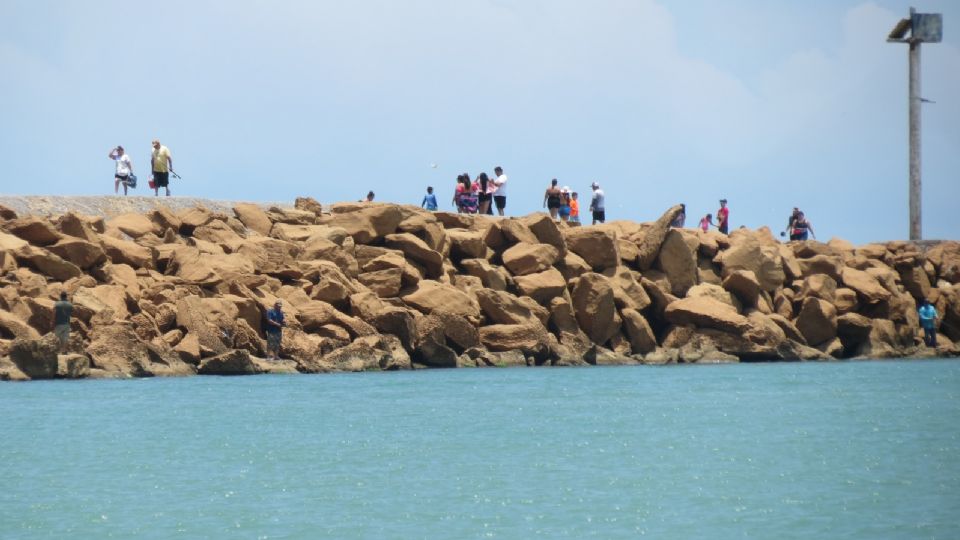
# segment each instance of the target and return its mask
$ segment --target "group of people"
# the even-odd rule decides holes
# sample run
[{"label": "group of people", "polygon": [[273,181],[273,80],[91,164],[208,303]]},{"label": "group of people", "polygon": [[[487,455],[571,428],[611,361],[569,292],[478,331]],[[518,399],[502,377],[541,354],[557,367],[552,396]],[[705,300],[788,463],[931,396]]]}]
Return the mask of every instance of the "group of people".
[{"label": "group of people", "polygon": [[[155,196],[159,196],[159,189],[164,187],[166,196],[170,196],[169,182],[170,176],[179,177],[173,170],[172,156],[168,148],[160,144],[159,139],[153,139],[152,144],[153,150],[151,156],[151,178],[148,185],[155,191]],[[119,186],[123,186],[124,194],[128,196],[128,188],[137,188],[137,178],[134,174],[132,161],[122,146],[118,145],[112,149],[107,156],[115,162],[115,194],[119,193]]]},{"label": "group of people", "polygon": [[[502,167],[498,166],[494,168],[494,177],[490,178],[485,172],[480,172],[472,181],[468,172],[458,175],[452,203],[459,213],[493,215],[493,207],[496,207],[498,215],[503,216],[506,205],[508,176],[503,172]],[[432,186],[429,186],[420,206],[432,211],[438,210],[438,204]]]},{"label": "group of people", "polygon": [[[716,228],[720,232],[724,234],[729,234],[729,209],[727,206],[727,199],[724,198],[719,201],[720,207],[717,213],[716,223],[714,223],[713,214],[708,213],[699,221],[698,228],[705,232],[707,232],[711,226]],[[670,226],[677,228],[683,228],[685,223],[686,215],[686,209],[684,204],[681,204],[681,212],[677,214]]]},{"label": "group of people", "polygon": [[554,220],[558,219],[565,222],[579,222],[579,208],[578,193],[571,190],[568,186],[558,187],[558,181],[555,177],[544,193],[543,206],[548,209],[550,215]]}]

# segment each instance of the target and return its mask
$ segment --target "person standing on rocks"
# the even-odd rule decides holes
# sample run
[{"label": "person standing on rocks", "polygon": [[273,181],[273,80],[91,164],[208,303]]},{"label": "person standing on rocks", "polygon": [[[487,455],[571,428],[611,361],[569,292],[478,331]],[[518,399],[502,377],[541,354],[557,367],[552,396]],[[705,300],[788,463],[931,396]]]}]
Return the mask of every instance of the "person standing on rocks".
[{"label": "person standing on rocks", "polygon": [[794,220],[793,221],[793,225],[790,231],[790,241],[806,241],[808,238],[808,233],[816,239],[815,233],[809,221],[805,217],[803,212],[798,211]]},{"label": "person standing on rocks", "polygon": [[572,192],[570,202],[570,213],[569,220],[570,222],[579,223],[580,221],[579,205],[577,192]]},{"label": "person standing on rocks", "polygon": [[936,330],[938,318],[938,314],[935,308],[928,300],[924,299],[921,306],[918,311],[920,325],[924,332],[924,343],[929,347],[936,347]]},{"label": "person standing on rocks", "polygon": [[593,193],[590,206],[590,210],[592,214],[592,224],[603,223],[605,222],[605,195],[598,182],[593,182],[591,186]]},{"label": "person standing on rocks", "polygon": [[[780,235],[782,237],[786,235],[792,235],[793,227],[798,215],[800,212],[798,207],[793,207],[792,213],[788,219],[788,224],[784,232],[781,232]],[[793,240],[793,238],[790,239]]]},{"label": "person standing on rocks", "polygon": [[491,204],[492,200],[492,194],[495,189],[493,183],[485,172],[481,172],[477,177],[477,181],[479,185],[478,196],[478,213],[483,215],[492,214]]},{"label": "person standing on rocks", "polygon": [[278,299],[274,305],[273,309],[269,309],[266,314],[266,321],[265,331],[267,338],[267,348],[268,360],[279,360],[279,354],[282,338],[282,330],[285,325],[282,309],[282,302]]},{"label": "person standing on rocks", "polygon": [[128,187],[130,184],[130,177],[132,174],[132,163],[129,156],[125,154],[124,147],[117,145],[110,153],[108,157],[116,162],[115,179],[115,194],[118,194],[119,186],[122,184],[124,188],[125,197],[128,193]]},{"label": "person standing on rocks", "polygon": [[499,216],[504,216],[504,210],[506,206],[507,192],[507,183],[508,177],[503,172],[503,168],[497,165],[494,170],[496,177],[493,181],[496,190],[492,194]]},{"label": "person standing on rocks", "polygon": [[153,150],[151,158],[152,176],[153,186],[155,190],[155,196],[159,196],[159,190],[162,186],[165,190],[166,196],[170,197],[169,182],[169,177],[170,173],[173,169],[171,153],[167,147],[160,144],[158,138],[152,141]]},{"label": "person standing on rocks", "polygon": [[54,304],[54,333],[60,343],[60,348],[61,352],[66,351],[69,341],[71,326],[71,318],[73,306],[68,300],[68,294],[64,291],[60,293],[60,300]]},{"label": "person standing on rocks", "polygon": [[429,211],[436,211],[438,207],[436,196],[433,191],[433,186],[427,186],[427,192],[423,199],[421,206],[423,209],[424,207]]},{"label": "person standing on rocks", "polygon": [[561,205],[558,212],[561,221],[568,222],[571,214],[571,198],[569,186],[564,186],[561,190]]},{"label": "person standing on rocks", "polygon": [[545,190],[543,202],[543,207],[547,207],[552,219],[557,220],[559,209],[561,205],[561,191],[558,187],[558,181],[555,177],[551,182],[550,186]]},{"label": "person standing on rocks", "polygon": [[704,233],[708,232],[710,226],[714,226],[712,219],[713,218],[712,214],[708,213],[701,219],[699,223],[699,227]]},{"label": "person standing on rocks", "polygon": [[685,224],[685,220],[686,216],[685,211],[685,204],[680,204],[681,209],[680,212],[676,215],[674,219],[671,223],[670,226],[674,228],[683,228]]},{"label": "person standing on rocks", "polygon": [[720,232],[724,234],[728,234],[729,228],[729,210],[726,199],[720,199],[720,208],[717,215],[717,227]]}]

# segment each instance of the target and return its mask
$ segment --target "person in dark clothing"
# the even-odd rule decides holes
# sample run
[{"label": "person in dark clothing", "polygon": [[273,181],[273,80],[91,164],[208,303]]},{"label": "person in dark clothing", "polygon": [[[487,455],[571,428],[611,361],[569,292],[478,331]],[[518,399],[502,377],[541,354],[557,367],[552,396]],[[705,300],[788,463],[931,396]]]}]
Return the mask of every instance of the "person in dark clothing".
[{"label": "person in dark clothing", "polygon": [[54,304],[54,332],[60,343],[60,347],[61,351],[65,351],[69,341],[71,317],[73,306],[67,299],[67,294],[65,291],[60,293],[60,300]]},{"label": "person in dark clothing", "polygon": [[269,360],[278,360],[282,337],[282,330],[285,325],[281,301],[277,300],[274,305],[274,308],[267,311],[265,325],[265,331],[267,338],[267,352]]}]

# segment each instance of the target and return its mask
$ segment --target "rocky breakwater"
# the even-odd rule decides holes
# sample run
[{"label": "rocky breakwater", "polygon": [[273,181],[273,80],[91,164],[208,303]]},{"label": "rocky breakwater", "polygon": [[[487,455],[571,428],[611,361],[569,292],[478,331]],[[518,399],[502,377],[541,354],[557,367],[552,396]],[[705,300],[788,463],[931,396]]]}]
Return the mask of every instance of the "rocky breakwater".
[{"label": "rocky breakwater", "polygon": [[[386,204],[335,204],[325,213],[317,202],[304,197],[291,209],[239,203],[229,212],[214,212],[201,206],[174,211],[164,208],[109,218],[68,213],[55,217],[22,216],[0,207],[0,378],[14,379],[318,372],[458,367],[810,360],[957,355],[960,338],[960,244],[951,241],[929,247],[898,241],[857,247],[839,240],[781,244],[766,230],[738,230],[729,236],[667,227],[678,207],[651,223],[616,222],[600,226],[570,227],[541,214],[505,219],[424,211],[415,207]],[[288,318],[279,362],[264,361],[263,313],[280,298]],[[51,330],[53,303],[63,289],[75,305],[70,354],[59,354]],[[925,297],[943,314],[939,349],[926,349],[918,336],[916,306]]]}]

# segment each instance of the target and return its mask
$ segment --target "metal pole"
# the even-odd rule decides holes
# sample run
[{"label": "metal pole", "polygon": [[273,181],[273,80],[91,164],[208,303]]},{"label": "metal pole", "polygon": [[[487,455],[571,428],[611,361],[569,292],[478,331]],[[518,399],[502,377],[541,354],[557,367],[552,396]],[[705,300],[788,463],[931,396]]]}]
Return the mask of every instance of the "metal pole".
[{"label": "metal pole", "polygon": [[921,161],[920,141],[921,125],[920,78],[920,39],[911,39],[909,43],[909,228],[909,234],[910,240],[922,240],[921,219]]},{"label": "metal pole", "polygon": [[[920,159],[920,49],[921,41],[912,35],[909,44],[909,168],[909,240],[922,240],[921,219],[921,182]],[[911,19],[915,18],[915,10],[911,7],[910,12]]]}]

